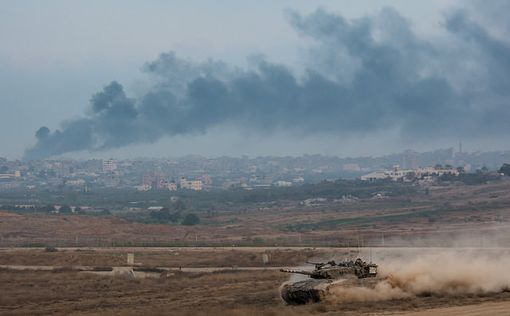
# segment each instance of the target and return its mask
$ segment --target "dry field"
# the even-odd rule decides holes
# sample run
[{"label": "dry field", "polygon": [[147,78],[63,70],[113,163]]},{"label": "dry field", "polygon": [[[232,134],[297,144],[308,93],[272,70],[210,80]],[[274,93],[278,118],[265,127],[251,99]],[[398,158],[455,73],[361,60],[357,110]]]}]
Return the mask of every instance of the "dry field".
[{"label": "dry field", "polygon": [[[136,264],[146,266],[175,267],[262,267],[296,266],[317,258],[327,258],[333,256],[332,250],[307,248],[297,249],[283,248],[279,249],[263,248],[113,248],[77,249],[61,249],[57,252],[47,252],[43,249],[15,248],[2,248],[0,252],[0,265],[29,265],[52,266],[126,266],[127,253],[134,253]],[[334,251],[336,255],[356,255],[356,250],[345,250],[340,252]],[[262,261],[265,256],[267,262]]]},{"label": "dry field", "polygon": [[[430,195],[378,201],[361,201],[356,204],[266,209],[251,213],[222,214],[214,219],[204,218],[204,224],[190,227],[171,225],[150,225],[130,222],[114,217],[39,215],[22,215],[0,211],[0,265],[56,266],[56,271],[17,271],[0,267],[0,315],[7,315],[181,315],[394,315],[510,315],[510,277],[505,272],[510,263],[510,184],[505,182],[483,186],[431,188]],[[375,292],[362,290],[354,295],[342,293],[323,303],[301,306],[286,306],[279,297],[278,287],[290,277],[273,269],[251,271],[235,270],[235,267],[258,267],[303,266],[306,261],[319,261],[357,257],[374,260],[387,275],[394,275],[398,285],[395,289],[383,284]],[[127,276],[105,276],[69,270],[73,266],[126,266],[126,253],[135,253],[135,264],[146,266],[197,268],[231,267],[229,271],[200,273],[180,272],[157,278],[134,278]],[[66,246],[53,253],[29,246]],[[445,244],[456,248],[454,253],[431,247]],[[304,225],[301,230],[284,230],[285,225]],[[353,239],[356,245],[372,246],[360,249],[339,247],[353,245]],[[185,245],[189,247],[134,247],[147,246]],[[238,247],[243,244],[256,245],[261,247]],[[387,248],[387,246],[407,246],[403,248]],[[428,248],[412,248],[424,245]]]},{"label": "dry field", "polygon": [[[409,246],[406,241],[441,235],[443,241],[448,241],[452,234],[476,232],[491,236],[507,229],[510,222],[510,180],[494,184],[473,186],[430,187],[430,194],[377,200],[361,200],[351,204],[332,203],[312,206],[295,205],[270,208],[238,213],[222,212],[212,217],[201,213],[204,224],[193,226],[142,224],[115,217],[72,216],[39,214],[23,215],[0,211],[0,246],[39,246],[48,245],[64,247],[159,246],[298,246],[356,246],[360,244],[375,246]],[[510,246],[510,237],[503,240],[498,240],[498,244]]]},{"label": "dry field", "polygon": [[200,315],[334,315],[387,314],[403,313],[410,316],[418,311],[420,315],[449,315],[450,311],[456,311],[457,315],[505,315],[510,305],[510,293],[503,293],[487,295],[463,295],[443,297],[428,296],[375,302],[321,303],[303,306],[287,306],[279,299],[278,288],[287,276],[275,271],[252,271],[194,274],[180,273],[160,279],[134,279],[122,276],[108,277],[75,272],[63,271],[58,272],[10,271],[1,270],[0,275],[0,315],[7,315]]}]

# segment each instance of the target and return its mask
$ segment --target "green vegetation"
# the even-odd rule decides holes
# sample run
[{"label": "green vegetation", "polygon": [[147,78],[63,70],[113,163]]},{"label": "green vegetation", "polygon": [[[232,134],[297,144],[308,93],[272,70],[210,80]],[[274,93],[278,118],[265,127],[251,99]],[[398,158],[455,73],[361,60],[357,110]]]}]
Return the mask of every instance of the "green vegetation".
[{"label": "green vegetation", "polygon": [[59,210],[59,213],[65,214],[69,214],[72,213],[72,210],[70,206],[68,205],[62,205]]},{"label": "green vegetation", "polygon": [[172,212],[169,208],[165,207],[160,210],[151,211],[149,216],[154,222],[159,223],[174,223],[178,222],[181,218],[182,217],[182,213],[180,210]]},{"label": "green vegetation", "polygon": [[467,185],[476,185],[485,184],[491,181],[497,180],[501,177],[497,174],[491,173],[487,170],[482,168],[475,173],[461,173],[457,176],[449,174],[444,174],[439,177],[439,182],[460,182]]},{"label": "green vegetation", "polygon": [[182,225],[185,225],[190,226],[195,225],[200,223],[200,219],[199,218],[196,214],[192,213],[188,213],[182,222]]},{"label": "green vegetation", "polygon": [[[49,212],[54,211],[53,205],[89,206],[98,209],[106,209],[116,210],[127,208],[135,208],[146,209],[151,206],[164,206],[173,212],[177,211],[192,210],[196,212],[214,212],[218,210],[241,210],[267,203],[276,206],[280,203],[291,201],[301,201],[312,198],[339,199],[345,196],[351,196],[357,198],[369,198],[379,194],[387,196],[400,196],[417,193],[418,188],[410,184],[388,181],[366,182],[358,180],[337,180],[335,181],[325,181],[315,184],[308,184],[292,187],[275,187],[247,190],[239,188],[227,190],[205,191],[182,191],[178,192],[160,191],[141,192],[134,189],[106,189],[83,191],[78,192],[67,189],[53,190],[10,190],[0,192],[0,205],[27,204],[35,204],[37,212]],[[12,208],[7,208],[4,205],[4,209],[15,210]],[[160,217],[155,213],[156,218]],[[42,207],[37,205],[47,205]]]},{"label": "green vegetation", "polygon": [[510,163],[504,163],[501,167],[498,172],[507,176],[510,176]]}]

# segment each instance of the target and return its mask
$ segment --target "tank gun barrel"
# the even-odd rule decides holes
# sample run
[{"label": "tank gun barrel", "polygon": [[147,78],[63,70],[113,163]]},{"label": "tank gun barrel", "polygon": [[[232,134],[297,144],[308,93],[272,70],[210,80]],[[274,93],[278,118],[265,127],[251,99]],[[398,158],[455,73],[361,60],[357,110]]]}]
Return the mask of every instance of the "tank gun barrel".
[{"label": "tank gun barrel", "polygon": [[313,275],[313,273],[309,271],[300,270],[284,269],[280,269],[280,272],[288,273],[292,273],[308,275]]}]

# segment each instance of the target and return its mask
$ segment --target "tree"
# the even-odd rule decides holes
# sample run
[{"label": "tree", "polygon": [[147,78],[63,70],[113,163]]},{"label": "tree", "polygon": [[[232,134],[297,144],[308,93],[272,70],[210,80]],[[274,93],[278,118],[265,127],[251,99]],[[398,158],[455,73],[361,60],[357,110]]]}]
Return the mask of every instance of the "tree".
[{"label": "tree", "polygon": [[183,225],[192,226],[190,225],[195,225],[200,223],[200,219],[199,218],[196,214],[192,213],[190,213],[186,215],[181,224]]},{"label": "tree", "polygon": [[169,215],[169,219],[170,221],[175,223],[179,221],[182,215],[182,212],[181,211],[177,211]]},{"label": "tree", "polygon": [[173,209],[175,209],[177,211],[184,211],[186,208],[186,204],[185,206],[184,202],[179,199],[180,200],[178,200],[172,205]]},{"label": "tree", "polygon": [[165,223],[169,221],[170,213],[169,209],[165,207],[158,210],[151,211],[149,216],[154,220],[160,223]]},{"label": "tree", "polygon": [[55,211],[56,210],[54,206],[54,205],[49,204],[45,206],[43,206],[38,208],[38,211],[43,212],[50,213]]},{"label": "tree", "polygon": [[181,217],[181,212],[177,211],[173,213],[172,214],[168,207],[165,207],[159,210],[152,211],[149,216],[155,221],[159,223],[178,222]]},{"label": "tree", "polygon": [[504,163],[501,167],[498,172],[507,176],[510,176],[510,164],[508,163]]},{"label": "tree", "polygon": [[59,210],[59,213],[66,214],[70,214],[72,211],[71,207],[68,205],[62,205]]},{"label": "tree", "polygon": [[404,179],[407,181],[412,181],[416,179],[416,173],[414,172],[408,172],[407,174],[406,172]]}]

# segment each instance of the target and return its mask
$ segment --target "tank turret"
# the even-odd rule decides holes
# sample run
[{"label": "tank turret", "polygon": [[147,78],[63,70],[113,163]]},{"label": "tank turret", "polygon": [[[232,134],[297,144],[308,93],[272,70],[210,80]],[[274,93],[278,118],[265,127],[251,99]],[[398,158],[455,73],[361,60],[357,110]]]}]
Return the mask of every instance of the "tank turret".
[{"label": "tank turret", "polygon": [[377,275],[377,265],[373,263],[367,263],[358,258],[354,261],[350,260],[337,263],[334,261],[330,261],[326,263],[310,263],[315,265],[315,269],[312,271],[298,270],[280,269],[281,272],[307,275],[314,279],[335,279],[344,277],[349,275],[353,275],[359,278],[376,277]]}]

